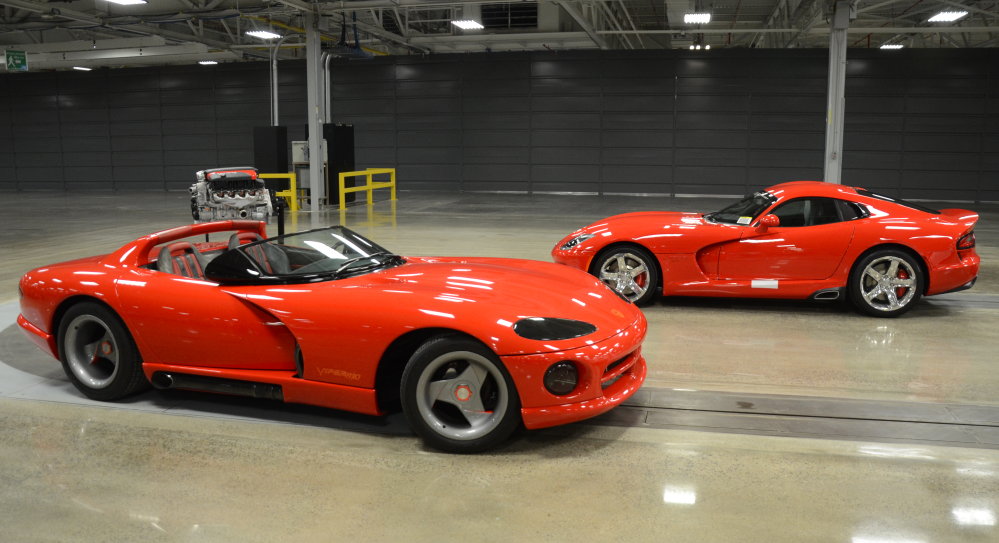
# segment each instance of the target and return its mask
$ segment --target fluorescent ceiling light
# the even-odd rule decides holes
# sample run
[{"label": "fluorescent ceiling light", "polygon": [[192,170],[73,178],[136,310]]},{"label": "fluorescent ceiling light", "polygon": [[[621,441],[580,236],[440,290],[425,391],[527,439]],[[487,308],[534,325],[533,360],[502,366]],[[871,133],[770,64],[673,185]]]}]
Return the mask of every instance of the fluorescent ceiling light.
[{"label": "fluorescent ceiling light", "polygon": [[684,15],[684,23],[689,24],[706,24],[710,22],[711,18],[711,13],[689,13]]},{"label": "fluorescent ceiling light", "polygon": [[146,4],[148,0],[107,0],[108,2],[120,5],[135,5]]},{"label": "fluorescent ceiling light", "polygon": [[893,50],[898,50],[903,48],[905,46],[902,44],[884,44],[880,46],[880,49]]},{"label": "fluorescent ceiling light", "polygon": [[261,39],[267,40],[280,38],[283,37],[279,34],[265,30],[253,30],[245,32],[247,35]]},{"label": "fluorescent ceiling light", "polygon": [[218,63],[217,61],[213,60],[204,60],[197,62],[201,65],[217,65]]},{"label": "fluorescent ceiling light", "polygon": [[74,66],[73,68],[74,70],[83,71],[91,71],[92,69],[93,68],[78,66]]},{"label": "fluorescent ceiling light", "polygon": [[485,27],[480,23],[473,20],[453,20],[452,24],[463,30],[473,30],[482,29]]},{"label": "fluorescent ceiling light", "polygon": [[932,17],[927,21],[931,22],[952,22],[962,18],[969,14],[967,11],[943,11],[938,13]]}]

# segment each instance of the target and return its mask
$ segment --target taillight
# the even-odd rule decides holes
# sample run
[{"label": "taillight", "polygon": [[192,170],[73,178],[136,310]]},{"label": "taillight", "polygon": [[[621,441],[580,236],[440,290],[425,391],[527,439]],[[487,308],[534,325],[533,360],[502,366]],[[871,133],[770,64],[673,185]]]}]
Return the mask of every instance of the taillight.
[{"label": "taillight", "polygon": [[972,249],[976,246],[975,235],[973,231],[965,235],[960,238],[957,243],[957,250],[967,250]]}]

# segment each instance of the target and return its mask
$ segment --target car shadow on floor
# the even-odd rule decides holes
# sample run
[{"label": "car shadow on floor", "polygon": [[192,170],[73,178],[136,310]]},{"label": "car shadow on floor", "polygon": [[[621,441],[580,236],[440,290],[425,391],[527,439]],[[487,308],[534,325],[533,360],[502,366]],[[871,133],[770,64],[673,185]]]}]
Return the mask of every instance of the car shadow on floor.
[{"label": "car shadow on floor", "polygon": [[[846,300],[826,301],[768,299],[669,296],[661,298],[642,309],[655,308],[685,310],[729,310],[746,312],[798,314],[805,315],[825,315],[841,317],[853,317],[865,319],[874,318],[861,314]],[[953,303],[940,303],[930,297],[922,299],[909,311],[897,318],[939,318],[952,314]]]}]

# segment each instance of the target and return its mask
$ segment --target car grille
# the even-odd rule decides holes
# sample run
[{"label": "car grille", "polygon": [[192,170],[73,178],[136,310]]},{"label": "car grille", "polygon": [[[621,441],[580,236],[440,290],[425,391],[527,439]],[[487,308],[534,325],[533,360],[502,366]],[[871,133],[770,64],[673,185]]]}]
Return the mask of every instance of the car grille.
[{"label": "car grille", "polygon": [[638,349],[624,357],[609,364],[604,371],[601,381],[601,388],[605,389],[612,385],[633,366],[638,356]]}]

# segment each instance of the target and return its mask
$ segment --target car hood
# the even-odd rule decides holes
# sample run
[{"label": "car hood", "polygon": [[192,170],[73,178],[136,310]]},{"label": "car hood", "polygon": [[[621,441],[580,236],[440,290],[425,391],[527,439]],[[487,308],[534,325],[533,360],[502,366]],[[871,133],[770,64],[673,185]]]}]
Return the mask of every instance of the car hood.
[{"label": "car hood", "polygon": [[[462,331],[488,344],[499,354],[525,354],[577,348],[587,343],[600,341],[637,325],[644,331],[645,321],[637,307],[623,300],[590,275],[567,267],[545,262],[492,258],[407,257],[404,265],[354,277],[312,284],[274,287],[260,286],[223,287],[227,292],[251,302],[281,319],[298,336],[307,335],[337,322],[363,323],[373,332],[391,334],[419,328],[444,328]],[[531,317],[570,319],[592,324],[597,330],[579,338],[549,341],[528,340],[519,336],[512,329],[518,320]]]}]

